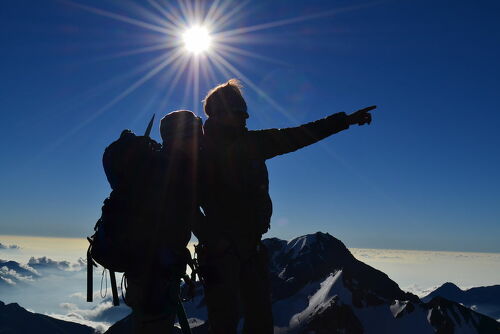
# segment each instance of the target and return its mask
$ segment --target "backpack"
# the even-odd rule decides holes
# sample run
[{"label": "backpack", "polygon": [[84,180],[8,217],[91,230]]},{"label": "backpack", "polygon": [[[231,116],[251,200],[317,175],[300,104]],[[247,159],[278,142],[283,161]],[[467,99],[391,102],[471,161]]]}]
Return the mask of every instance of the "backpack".
[{"label": "backpack", "polygon": [[103,166],[108,181],[112,189],[110,196],[104,200],[101,216],[95,225],[93,235],[87,238],[90,244],[87,253],[87,301],[92,301],[93,293],[92,280],[93,266],[99,264],[109,271],[114,305],[119,305],[116,283],[115,272],[128,272],[132,270],[139,270],[144,258],[146,257],[149,245],[150,231],[147,227],[153,219],[149,204],[152,182],[152,175],[151,170],[155,155],[161,146],[148,136],[136,136],[131,130],[124,130],[118,139],[109,145],[105,150],[103,156]]},{"label": "backpack", "polygon": [[[154,118],[153,116],[144,136],[137,136],[129,130],[124,130],[118,139],[106,148],[103,155],[103,166],[108,181],[112,189],[110,196],[103,201],[102,213],[94,228],[95,233],[87,238],[90,244],[87,253],[87,302],[93,302],[93,266],[99,264],[109,270],[114,306],[118,306],[119,302],[115,272],[122,272],[127,273],[144,271],[150,269],[153,259],[151,255],[155,253],[155,232],[160,224],[164,225],[173,236],[181,235],[187,227],[188,238],[190,234],[188,227],[177,224],[165,224],[165,213],[170,211],[162,212],[158,199],[162,199],[161,193],[165,191],[169,192],[169,184],[160,182],[165,172],[165,155],[160,152],[162,146],[149,137]],[[193,261],[186,247],[183,254],[174,254],[192,268],[191,277],[182,274],[190,294],[194,293],[194,283],[196,272]],[[176,312],[183,333],[190,333],[189,325],[180,299],[176,305]]]}]

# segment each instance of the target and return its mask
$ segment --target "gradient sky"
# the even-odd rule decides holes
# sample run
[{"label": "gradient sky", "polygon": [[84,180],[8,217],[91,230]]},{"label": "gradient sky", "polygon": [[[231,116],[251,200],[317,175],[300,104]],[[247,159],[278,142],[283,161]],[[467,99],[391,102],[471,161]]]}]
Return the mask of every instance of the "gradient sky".
[{"label": "gradient sky", "polygon": [[[119,101],[118,97],[153,68],[146,64],[164,55],[166,50],[129,54],[171,36],[96,13],[66,1],[7,0],[0,5],[0,153],[0,234],[79,237],[91,234],[102,202],[110,190],[101,166],[102,151],[126,127],[142,134],[153,112],[160,116],[172,110],[187,108],[201,114],[201,100],[208,89],[232,76],[242,79],[251,117],[247,125],[252,129],[293,126],[341,111],[349,112],[376,103],[372,126],[354,127],[316,145],[269,161],[271,193],[275,207],[270,235],[286,239],[320,230],[331,233],[351,247],[500,252],[500,109],[500,3],[496,1],[289,1],[251,1],[240,7],[241,2],[218,1],[225,14],[236,10],[227,23],[214,28],[223,31],[275,22],[281,23],[233,37],[227,44],[239,50],[226,57],[241,75],[220,70],[212,63],[202,63],[198,85],[192,80],[189,68],[174,81],[175,66],[169,66]],[[150,2],[79,0],[80,4],[157,25],[162,15]],[[160,139],[156,128],[152,137]]]}]

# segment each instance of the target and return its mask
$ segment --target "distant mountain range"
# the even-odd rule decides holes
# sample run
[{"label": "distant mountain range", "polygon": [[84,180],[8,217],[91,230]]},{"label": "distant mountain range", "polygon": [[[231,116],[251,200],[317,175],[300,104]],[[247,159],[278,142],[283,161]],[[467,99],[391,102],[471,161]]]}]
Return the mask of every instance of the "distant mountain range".
[{"label": "distant mountain range", "polygon": [[421,300],[426,301],[432,300],[434,297],[439,296],[462,304],[476,311],[487,315],[495,319],[500,320],[500,285],[497,285],[485,287],[478,287],[465,290],[461,290],[459,287],[452,283],[448,282],[432,292]]},{"label": "distant mountain range", "polygon": [[22,334],[26,333],[49,334],[55,333],[66,334],[90,334],[96,332],[93,328],[75,323],[56,319],[49,316],[30,312],[20,306],[16,303],[6,304],[0,301],[0,333],[5,334]]},{"label": "distant mountain range", "polygon": [[[274,238],[263,240],[269,251],[273,300],[273,310],[275,322],[275,333],[313,333],[317,334],[336,333],[413,333],[417,334],[434,333],[500,333],[500,323],[489,317],[439,295],[431,296],[425,301],[420,300],[417,296],[401,290],[398,285],[382,272],[369,266],[355,258],[341,241],[326,233],[319,232],[287,241]],[[202,289],[198,286],[196,299],[185,304],[186,311],[194,326],[194,333],[206,333],[206,309],[204,302]],[[123,333],[130,323],[128,317],[109,328],[108,334]]]},{"label": "distant mountain range", "polygon": [[[500,333],[500,323],[494,320],[499,318],[500,286],[475,288],[463,291],[451,283],[445,284],[421,300],[415,295],[401,290],[398,285],[382,272],[369,266],[355,258],[341,241],[326,233],[319,232],[286,241],[274,238],[264,240],[270,256],[270,263],[275,333],[283,334],[370,333],[406,333],[410,334],[441,333]],[[0,302],[0,333],[93,333],[94,329],[78,324],[55,319],[48,316],[29,312],[15,303],[6,305]],[[44,268],[67,268],[66,263],[52,261],[44,258],[30,260],[29,267],[13,261],[0,261],[0,267],[5,271],[2,275],[4,284],[10,284],[17,278],[19,283],[29,278],[35,279]],[[184,303],[194,334],[207,333],[207,314],[202,287],[198,284],[194,301]],[[126,317],[109,328],[108,334],[123,333],[130,331],[130,317]]]}]

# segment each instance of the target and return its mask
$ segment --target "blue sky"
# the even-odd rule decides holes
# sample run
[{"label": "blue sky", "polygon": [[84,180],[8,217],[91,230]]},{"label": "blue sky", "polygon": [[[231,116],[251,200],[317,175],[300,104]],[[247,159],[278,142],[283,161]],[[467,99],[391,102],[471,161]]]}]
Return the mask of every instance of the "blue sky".
[{"label": "blue sky", "polygon": [[[371,126],[353,127],[314,146],[269,161],[271,193],[275,208],[270,235],[286,239],[320,230],[331,233],[352,247],[500,252],[500,149],[499,114],[500,70],[500,4],[495,1],[466,2],[462,1],[389,1],[367,2],[337,1],[252,1],[235,13],[234,20],[215,28],[218,32],[300,17],[309,19],[249,32],[225,42],[241,51],[226,58],[244,77],[233,74],[243,80],[250,116],[250,129],[293,126],[340,111],[348,112],[373,104],[377,105]],[[109,104],[150,70],[145,65],[163,54],[164,50],[122,55],[172,37],[83,9],[65,1],[17,1],[2,2],[0,13],[0,102],[2,107],[0,117],[0,225],[2,234],[81,237],[90,234],[109,189],[100,163],[103,150],[125,127],[141,133],[154,112],[160,115],[183,107],[201,113],[201,99],[210,87],[230,77],[209,63],[200,65],[214,69],[214,77],[201,75],[197,90],[187,71],[175,83],[169,66],[115,104]],[[162,17],[158,10],[142,1],[79,1],[75,2],[152,24],[157,24],[134,4]],[[227,12],[242,2],[228,2]],[[274,100],[271,104],[255,87]],[[171,87],[171,96],[164,98]]]}]

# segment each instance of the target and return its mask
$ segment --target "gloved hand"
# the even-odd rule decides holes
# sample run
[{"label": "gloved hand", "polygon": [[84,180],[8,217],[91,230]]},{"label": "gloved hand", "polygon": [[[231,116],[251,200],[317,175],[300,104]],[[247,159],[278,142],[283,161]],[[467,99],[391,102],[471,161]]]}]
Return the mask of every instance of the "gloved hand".
[{"label": "gloved hand", "polygon": [[347,116],[349,125],[357,124],[359,125],[370,124],[372,119],[371,115],[369,111],[373,110],[377,107],[375,106],[369,106],[371,107],[364,108],[357,111]]}]

